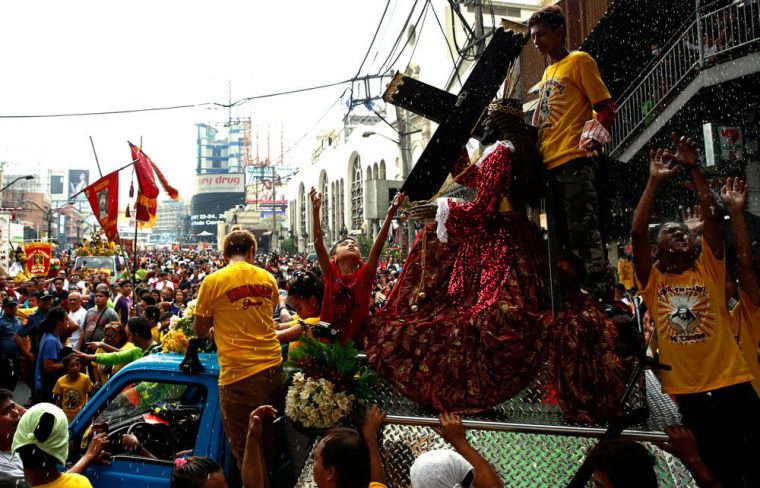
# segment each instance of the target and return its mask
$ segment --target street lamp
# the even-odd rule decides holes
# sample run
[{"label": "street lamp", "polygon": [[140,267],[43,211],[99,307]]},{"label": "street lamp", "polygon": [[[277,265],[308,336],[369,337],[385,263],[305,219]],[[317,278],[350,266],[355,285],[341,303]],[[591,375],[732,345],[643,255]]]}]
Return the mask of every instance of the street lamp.
[{"label": "street lamp", "polygon": [[382,137],[396,144],[400,145],[399,141],[392,138],[383,134],[372,131],[367,131],[362,134],[362,137],[366,138],[377,135],[378,136]]},{"label": "street lamp", "polygon": [[34,175],[28,175],[24,176],[21,176],[16,178],[8,184],[3,187],[0,191],[1,192],[5,190],[9,187],[16,183],[18,181],[23,179],[26,180],[30,180],[34,179]]}]

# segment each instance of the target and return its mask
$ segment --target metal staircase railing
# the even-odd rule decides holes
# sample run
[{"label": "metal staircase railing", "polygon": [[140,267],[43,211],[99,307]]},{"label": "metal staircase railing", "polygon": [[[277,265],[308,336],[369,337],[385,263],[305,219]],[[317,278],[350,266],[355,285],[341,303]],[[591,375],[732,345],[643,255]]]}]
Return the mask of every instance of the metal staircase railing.
[{"label": "metal staircase railing", "polygon": [[741,50],[760,39],[760,0],[743,0],[718,8],[709,6],[696,10],[695,18],[667,48],[644,76],[633,87],[628,89],[617,106],[616,120],[613,126],[610,154],[615,157],[624,150],[628,142],[645,127],[652,123],[673,97],[677,90],[681,88],[702,69],[724,59],[727,53]]}]

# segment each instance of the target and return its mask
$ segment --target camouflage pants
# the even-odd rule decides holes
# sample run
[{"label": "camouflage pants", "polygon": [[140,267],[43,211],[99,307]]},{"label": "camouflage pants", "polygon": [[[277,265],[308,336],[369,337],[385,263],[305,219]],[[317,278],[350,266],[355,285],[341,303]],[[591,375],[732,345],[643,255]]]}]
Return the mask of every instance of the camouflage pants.
[{"label": "camouflage pants", "polygon": [[554,196],[555,225],[563,257],[568,260],[579,275],[582,287],[593,294],[602,293],[606,288],[604,270],[604,250],[598,223],[598,207],[595,181],[598,164],[596,158],[577,158],[547,172],[550,188]]}]

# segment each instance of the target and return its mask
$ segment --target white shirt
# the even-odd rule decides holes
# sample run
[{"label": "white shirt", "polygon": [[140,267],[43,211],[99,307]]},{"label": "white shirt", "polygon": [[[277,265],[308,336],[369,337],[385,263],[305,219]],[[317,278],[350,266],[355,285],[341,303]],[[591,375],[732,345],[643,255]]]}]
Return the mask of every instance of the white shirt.
[{"label": "white shirt", "polygon": [[81,307],[75,312],[70,312],[69,316],[76,321],[79,326],[79,328],[71,334],[70,339],[70,343],[74,348],[78,343],[80,336],[84,323],[85,318],[87,314],[87,310],[85,307]]},{"label": "white shirt", "polygon": [[8,452],[0,452],[0,481],[11,480],[15,481],[18,480],[24,480],[23,467],[20,457],[17,453],[11,460],[12,453]]},{"label": "white shirt", "polygon": [[164,281],[160,281],[155,284],[155,289],[159,291],[165,287],[170,288],[174,291],[174,286],[172,282],[170,281],[162,282]]}]

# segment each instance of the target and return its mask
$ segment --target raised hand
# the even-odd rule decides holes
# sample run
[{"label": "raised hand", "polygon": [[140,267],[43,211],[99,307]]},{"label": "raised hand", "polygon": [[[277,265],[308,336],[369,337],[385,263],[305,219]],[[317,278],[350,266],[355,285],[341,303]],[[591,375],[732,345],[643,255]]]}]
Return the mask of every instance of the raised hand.
[{"label": "raised hand", "polygon": [[319,211],[320,207],[321,209],[321,204],[322,194],[316,191],[316,190],[313,186],[310,191],[310,197],[312,204],[312,209],[315,211]]},{"label": "raised hand", "polygon": [[650,178],[656,182],[660,182],[666,179],[676,172],[680,166],[674,162],[674,158],[667,149],[663,151],[660,147],[656,153],[650,149]]},{"label": "raised hand", "polygon": [[441,424],[440,428],[433,427],[433,430],[451,444],[455,448],[463,442],[466,442],[465,431],[460,416],[455,414],[441,413],[439,416],[439,420]]},{"label": "raised hand", "polygon": [[388,215],[393,216],[401,205],[402,205],[406,198],[406,195],[402,192],[398,192],[394,198],[388,210]]},{"label": "raised hand", "polygon": [[676,146],[676,152],[673,156],[673,161],[679,166],[690,166],[695,164],[697,160],[696,142],[691,138],[687,138],[683,136],[679,138],[674,131],[671,136]]},{"label": "raised hand", "polygon": [[692,234],[697,234],[701,232],[704,225],[704,220],[701,207],[699,205],[695,205],[693,209],[687,207],[686,209],[681,212],[682,216],[682,220]]},{"label": "raised hand", "polygon": [[252,411],[249,417],[249,423],[247,437],[250,439],[260,442],[262,438],[263,421],[270,421],[275,419],[278,411],[269,405],[263,405]]},{"label": "raised hand", "polygon": [[379,430],[383,423],[387,414],[386,412],[381,409],[376,405],[366,408],[366,418],[359,421],[362,435],[364,439],[375,439]]},{"label": "raised hand", "polygon": [[726,205],[729,211],[742,211],[746,204],[748,191],[748,187],[745,182],[737,177],[733,178],[729,177],[720,192],[721,198]]}]

